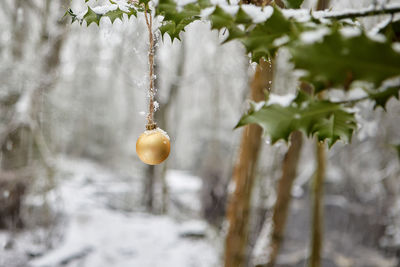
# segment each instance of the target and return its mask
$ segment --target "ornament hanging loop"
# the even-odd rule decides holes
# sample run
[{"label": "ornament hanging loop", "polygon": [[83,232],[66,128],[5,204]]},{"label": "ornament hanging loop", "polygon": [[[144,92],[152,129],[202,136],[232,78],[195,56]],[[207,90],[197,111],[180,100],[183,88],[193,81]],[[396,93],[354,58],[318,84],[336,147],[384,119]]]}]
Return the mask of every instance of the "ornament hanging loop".
[{"label": "ornament hanging loop", "polygon": [[151,10],[149,10],[147,4],[145,4],[144,9],[144,13],[146,24],[148,29],[149,37],[149,49],[148,53],[149,73],[149,111],[147,117],[147,122],[146,129],[154,129],[157,127],[154,121],[154,109],[155,111],[154,104],[155,93],[154,86],[154,46],[155,48],[154,36],[152,28],[152,24],[153,22],[152,17]]},{"label": "ornament hanging loop", "polygon": [[150,131],[156,129],[157,128],[157,124],[153,122],[154,123],[149,124],[148,122],[146,125],[146,130]]},{"label": "ornament hanging loop", "polygon": [[144,14],[149,36],[149,49],[148,53],[149,73],[149,108],[147,116],[146,132],[143,133],[138,139],[136,143],[136,152],[142,162],[151,165],[158,165],[167,159],[170,152],[170,141],[168,136],[165,132],[158,128],[154,121],[155,103],[155,96],[154,81],[155,77],[154,72],[154,57],[155,47],[154,34],[152,30],[152,26],[153,20],[151,10],[146,2],[144,5]]}]

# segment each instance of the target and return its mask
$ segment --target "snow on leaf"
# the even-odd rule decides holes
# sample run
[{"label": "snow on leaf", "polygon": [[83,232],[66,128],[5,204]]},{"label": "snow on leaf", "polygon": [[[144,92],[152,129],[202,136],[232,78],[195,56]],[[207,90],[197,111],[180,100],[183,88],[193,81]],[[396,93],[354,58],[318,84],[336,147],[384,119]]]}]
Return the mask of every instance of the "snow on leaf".
[{"label": "snow on leaf", "polygon": [[308,72],[302,79],[313,84],[317,91],[336,86],[348,88],[353,81],[365,81],[373,83],[378,88],[384,80],[396,77],[400,74],[400,54],[394,50],[389,42],[380,42],[369,38],[364,34],[351,37],[345,37],[338,31],[334,31],[329,34],[325,35],[321,42],[309,43],[299,42],[301,41],[292,42],[289,46],[289,50],[292,56],[292,60],[296,69],[302,69]]},{"label": "snow on leaf", "polygon": [[308,136],[315,136],[321,141],[326,140],[330,148],[336,141],[349,142],[353,133],[356,128],[356,121],[354,115],[339,104],[334,103],[324,100],[317,100],[302,92],[299,92],[295,99],[287,106],[283,106],[279,104],[266,104],[261,108],[257,110],[252,109],[247,114],[243,115],[236,127],[240,127],[249,124],[254,123],[258,124],[263,128],[265,133],[271,137],[272,144],[281,139],[288,141],[290,134],[294,131],[301,130]]},{"label": "snow on leaf", "polygon": [[300,7],[304,0],[283,0],[283,1],[285,5],[285,7],[290,8],[296,9],[300,8]]}]

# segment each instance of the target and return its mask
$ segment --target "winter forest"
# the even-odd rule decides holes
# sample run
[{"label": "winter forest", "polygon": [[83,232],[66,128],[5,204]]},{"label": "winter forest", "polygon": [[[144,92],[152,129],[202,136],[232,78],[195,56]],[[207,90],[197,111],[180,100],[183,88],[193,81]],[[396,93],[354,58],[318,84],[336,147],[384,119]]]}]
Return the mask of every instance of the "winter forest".
[{"label": "winter forest", "polygon": [[400,267],[400,59],[400,0],[0,0],[0,267],[303,267]]}]

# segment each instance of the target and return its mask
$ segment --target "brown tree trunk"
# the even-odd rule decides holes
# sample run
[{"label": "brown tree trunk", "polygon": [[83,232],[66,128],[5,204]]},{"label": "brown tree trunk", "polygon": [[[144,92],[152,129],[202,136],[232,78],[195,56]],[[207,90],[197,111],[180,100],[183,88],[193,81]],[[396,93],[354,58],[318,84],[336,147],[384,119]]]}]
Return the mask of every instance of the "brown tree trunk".
[{"label": "brown tree trunk", "polygon": [[[309,263],[310,267],[321,267],[321,258],[323,238],[323,187],[325,176],[326,166],[325,143],[317,141],[316,148],[316,155],[317,167],[313,182],[312,211],[312,220],[311,227],[312,225],[311,242],[311,249]],[[317,10],[322,10],[327,9],[330,3],[330,0],[318,0],[317,5]],[[322,93],[317,97],[322,98]]]},{"label": "brown tree trunk", "polygon": [[312,235],[311,242],[310,267],[321,267],[322,236],[323,238],[323,186],[326,166],[325,151],[325,144],[317,141],[316,147],[316,151],[317,169],[314,177],[312,194],[313,192],[312,203]]},{"label": "brown tree trunk", "polygon": [[281,246],[284,234],[291,197],[291,192],[293,183],[296,177],[298,163],[302,146],[302,133],[298,131],[292,133],[289,148],[283,160],[282,167],[282,175],[278,184],[277,197],[273,212],[272,223],[272,231],[271,235],[269,261],[267,264],[257,266],[266,266],[270,267],[274,266]]},{"label": "brown tree trunk", "polygon": [[[227,216],[229,223],[229,227],[226,239],[225,250],[225,267],[241,267],[245,266],[246,260],[246,255],[248,239],[248,225],[250,214],[250,202],[257,161],[261,143],[262,131],[261,127],[253,124],[245,127],[243,131],[237,162],[234,168],[233,177],[233,181],[235,184],[235,190],[228,205]],[[260,101],[264,100],[264,90],[270,90],[273,73],[272,65],[262,59],[256,70],[251,86],[251,98],[255,101]]]}]

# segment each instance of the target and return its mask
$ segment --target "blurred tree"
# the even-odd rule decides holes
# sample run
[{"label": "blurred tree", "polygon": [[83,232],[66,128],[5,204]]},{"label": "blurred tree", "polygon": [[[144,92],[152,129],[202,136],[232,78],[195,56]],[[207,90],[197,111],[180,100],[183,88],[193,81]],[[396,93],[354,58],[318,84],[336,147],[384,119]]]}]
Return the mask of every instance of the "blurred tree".
[{"label": "blurred tree", "polygon": [[[225,267],[240,267],[245,266],[246,258],[248,230],[247,228],[250,215],[250,202],[254,178],[261,141],[262,132],[262,128],[257,125],[249,125],[243,130],[241,142],[238,154],[238,159],[234,168],[232,180],[235,185],[235,189],[228,205],[227,216],[229,223],[229,228],[225,243]],[[264,60],[261,60],[257,68],[250,86],[251,88],[251,99],[255,101],[262,101],[265,97],[263,92],[271,90],[271,87],[273,74],[272,63]]]},{"label": "blurred tree", "polygon": [[[40,17],[42,27],[39,32],[40,36],[37,50],[43,59],[40,63],[39,71],[36,78],[37,83],[29,84],[18,94],[13,104],[7,106],[7,113],[11,114],[8,119],[3,130],[0,134],[1,158],[1,168],[0,177],[2,189],[9,192],[9,199],[13,200],[11,204],[14,208],[10,210],[10,214],[2,214],[1,219],[7,221],[9,216],[13,224],[23,225],[17,213],[19,213],[22,198],[30,181],[26,176],[33,177],[33,170],[25,171],[31,167],[32,162],[31,157],[33,153],[39,153],[43,163],[51,171],[52,167],[45,142],[40,127],[40,121],[38,116],[40,99],[43,93],[47,92],[52,89],[57,81],[58,76],[57,74],[60,63],[60,57],[61,49],[67,33],[66,19],[58,20],[63,15],[60,13],[55,14],[56,18],[51,16],[49,5],[53,4],[57,5],[57,10],[62,10],[61,6],[65,6],[68,1],[66,0],[55,1],[47,0],[42,11],[43,16]],[[13,23],[17,24],[14,31],[15,36],[19,38],[17,41],[12,43],[12,53],[21,64],[26,64],[23,62],[23,41],[26,35],[18,31],[27,31],[27,25],[18,25],[25,22],[27,14],[22,12],[28,12],[29,7],[25,1],[17,1],[15,5],[20,5],[20,8],[14,10],[19,14],[12,16]],[[51,32],[48,28],[48,23],[54,23],[55,18],[57,21],[55,27]],[[16,179],[7,179],[12,173],[19,174],[22,172],[30,175],[14,175]],[[36,12],[40,8],[36,7],[30,12]],[[25,35],[19,39],[20,35]]]}]

